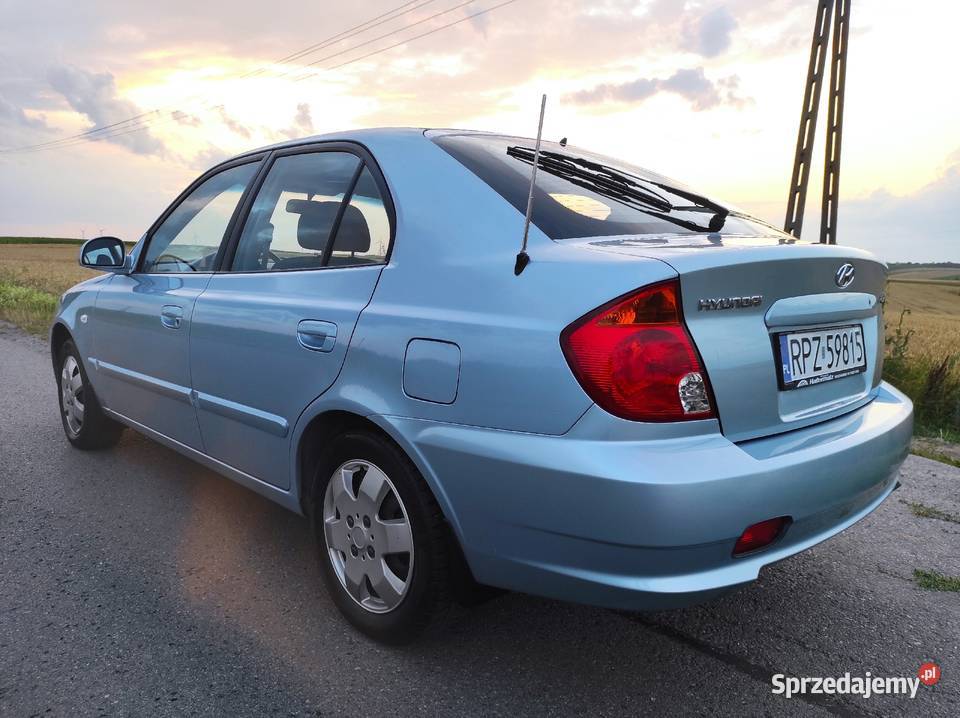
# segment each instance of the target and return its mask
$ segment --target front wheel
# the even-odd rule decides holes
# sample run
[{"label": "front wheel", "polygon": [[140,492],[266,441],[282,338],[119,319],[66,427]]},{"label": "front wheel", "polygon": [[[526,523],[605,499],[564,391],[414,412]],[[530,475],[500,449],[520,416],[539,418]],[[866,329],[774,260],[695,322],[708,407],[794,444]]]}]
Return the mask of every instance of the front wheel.
[{"label": "front wheel", "polygon": [[448,598],[448,534],[441,511],[418,471],[396,446],[374,433],[356,431],[343,434],[334,440],[318,475],[314,521],[324,578],[337,607],[355,627],[378,641],[394,644],[406,643],[420,633]]},{"label": "front wheel", "polygon": [[65,433],[71,444],[80,449],[98,449],[107,448],[114,445],[119,441],[123,428],[120,424],[107,417],[97,399],[81,362],[79,353],[71,340],[63,343],[59,356],[60,368],[58,378],[60,415]]}]

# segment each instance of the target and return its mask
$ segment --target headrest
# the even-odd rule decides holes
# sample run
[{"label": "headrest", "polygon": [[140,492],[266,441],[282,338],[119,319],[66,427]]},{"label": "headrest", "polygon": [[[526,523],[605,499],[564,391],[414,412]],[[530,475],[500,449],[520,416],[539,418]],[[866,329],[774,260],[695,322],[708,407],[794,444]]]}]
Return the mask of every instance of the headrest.
[{"label": "headrest", "polygon": [[329,238],[331,229],[340,206],[340,202],[320,202],[297,199],[292,199],[287,202],[286,211],[299,215],[297,227],[297,239],[300,246],[306,249],[317,251],[324,251]]},{"label": "headrest", "polygon": [[[309,200],[291,199],[286,203],[286,211],[299,215],[297,230],[297,239],[301,247],[315,251],[321,251],[325,249],[331,230],[341,203],[334,201],[321,202]],[[371,240],[368,225],[361,211],[353,205],[347,205],[339,227],[335,248],[337,251],[365,252],[369,250]]]},{"label": "headrest", "polygon": [[347,205],[338,230],[334,248],[338,251],[363,253],[369,251],[371,243],[371,238],[367,222],[362,212],[353,205]]}]

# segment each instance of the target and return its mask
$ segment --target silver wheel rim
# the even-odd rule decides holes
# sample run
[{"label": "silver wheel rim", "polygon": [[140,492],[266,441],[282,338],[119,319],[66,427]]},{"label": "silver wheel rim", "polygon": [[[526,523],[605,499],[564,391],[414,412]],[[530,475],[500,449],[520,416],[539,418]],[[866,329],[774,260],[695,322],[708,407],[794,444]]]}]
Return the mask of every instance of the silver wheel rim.
[{"label": "silver wheel rim", "polygon": [[84,387],[79,365],[75,358],[71,355],[65,359],[62,367],[60,384],[61,392],[61,406],[67,430],[71,437],[78,436],[83,426],[84,414]]},{"label": "silver wheel rim", "polygon": [[333,474],[326,488],[323,507],[323,526],[328,558],[335,573],[346,593],[364,609],[373,613],[387,613],[399,606],[407,592],[413,575],[414,546],[409,517],[397,491],[387,475],[375,465],[365,460],[350,460],[341,465]]}]

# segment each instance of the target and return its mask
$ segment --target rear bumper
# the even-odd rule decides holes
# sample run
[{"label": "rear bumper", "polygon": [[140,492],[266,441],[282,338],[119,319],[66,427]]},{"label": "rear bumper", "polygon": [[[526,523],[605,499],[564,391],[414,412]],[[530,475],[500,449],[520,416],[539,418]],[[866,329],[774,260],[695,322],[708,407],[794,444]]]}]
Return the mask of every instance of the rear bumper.
[{"label": "rear bumper", "polygon": [[[756,579],[761,568],[820,543],[868,515],[893,491],[898,467],[907,454],[912,430],[911,401],[891,386],[882,383],[873,402],[842,417],[777,436],[734,444],[714,431],[694,436],[643,441],[596,438],[618,434],[596,430],[608,416],[594,407],[564,436],[533,435],[383,416],[408,443],[454,525],[476,580],[505,588],[572,601],[628,609],[657,609],[700,602]],[[793,522],[776,544],[755,554],[733,559],[733,544],[746,526],[775,516],[790,516]]]}]

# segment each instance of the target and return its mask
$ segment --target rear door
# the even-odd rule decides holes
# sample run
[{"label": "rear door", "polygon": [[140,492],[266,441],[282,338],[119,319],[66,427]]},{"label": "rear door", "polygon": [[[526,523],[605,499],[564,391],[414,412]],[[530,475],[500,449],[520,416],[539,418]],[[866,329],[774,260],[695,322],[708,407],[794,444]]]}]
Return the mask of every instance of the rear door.
[{"label": "rear door", "polygon": [[99,292],[94,316],[97,356],[92,358],[98,379],[98,389],[107,407],[134,421],[190,447],[203,449],[190,392],[189,336],[196,299],[207,286],[223,242],[245,190],[258,169],[259,160],[248,160],[218,171],[202,179],[172,206],[150,233],[137,270],[128,275],[115,275]]},{"label": "rear door", "polygon": [[392,232],[392,211],[383,181],[371,158],[360,148],[346,144],[331,144],[278,153],[249,205],[249,213],[222,265],[196,304],[191,335],[190,359],[198,418],[206,452],[220,461],[268,483],[287,489],[290,475],[290,437],[295,422],[307,405],[331,386],[339,374],[359,314],[370,301],[388,254]]}]

